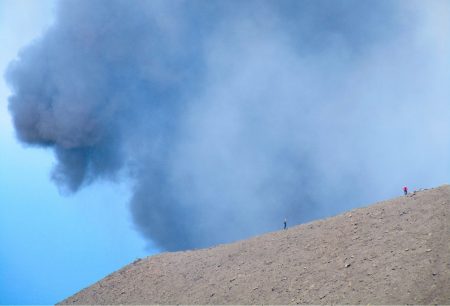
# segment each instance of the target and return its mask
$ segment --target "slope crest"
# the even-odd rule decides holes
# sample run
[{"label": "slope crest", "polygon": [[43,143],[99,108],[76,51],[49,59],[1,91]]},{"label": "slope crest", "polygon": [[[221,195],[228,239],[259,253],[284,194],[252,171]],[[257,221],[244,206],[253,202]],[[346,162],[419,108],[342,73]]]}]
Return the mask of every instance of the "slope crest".
[{"label": "slope crest", "polygon": [[424,190],[355,210],[333,217],[297,226],[284,231],[274,232],[246,240],[201,250],[159,254],[132,263],[87,288],[64,300],[59,304],[370,304],[450,304],[450,185],[445,185],[434,189]]}]

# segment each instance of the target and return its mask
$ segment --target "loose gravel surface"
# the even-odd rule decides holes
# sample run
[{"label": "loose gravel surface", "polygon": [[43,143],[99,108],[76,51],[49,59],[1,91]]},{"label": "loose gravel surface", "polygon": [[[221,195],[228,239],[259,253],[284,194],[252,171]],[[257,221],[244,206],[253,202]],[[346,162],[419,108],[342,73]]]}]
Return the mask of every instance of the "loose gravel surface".
[{"label": "loose gravel surface", "polygon": [[450,304],[450,185],[445,185],[438,188],[420,191],[363,208],[359,208],[334,217],[263,235],[247,240],[200,250],[159,254],[134,262],[65,300],[60,304]]}]

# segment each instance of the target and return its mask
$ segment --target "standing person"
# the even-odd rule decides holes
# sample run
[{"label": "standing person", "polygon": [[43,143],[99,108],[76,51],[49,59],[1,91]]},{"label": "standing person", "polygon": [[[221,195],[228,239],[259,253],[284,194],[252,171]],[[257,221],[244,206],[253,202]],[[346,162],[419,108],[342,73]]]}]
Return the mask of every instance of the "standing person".
[{"label": "standing person", "polygon": [[408,194],[408,190],[407,186],[405,186],[403,187],[404,195],[407,195]]},{"label": "standing person", "polygon": [[284,230],[288,229],[287,228],[287,220],[285,217],[284,222]]}]

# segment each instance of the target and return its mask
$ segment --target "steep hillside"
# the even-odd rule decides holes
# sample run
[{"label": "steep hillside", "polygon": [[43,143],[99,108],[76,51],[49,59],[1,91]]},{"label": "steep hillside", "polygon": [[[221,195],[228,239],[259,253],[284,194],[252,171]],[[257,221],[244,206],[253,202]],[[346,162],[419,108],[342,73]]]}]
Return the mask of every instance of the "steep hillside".
[{"label": "steep hillside", "polygon": [[450,304],[450,186],[446,185],[435,189],[425,190],[351,211],[344,214],[234,243],[201,250],[161,254],[136,261],[87,288],[61,302],[61,304],[270,304],[335,304]]}]

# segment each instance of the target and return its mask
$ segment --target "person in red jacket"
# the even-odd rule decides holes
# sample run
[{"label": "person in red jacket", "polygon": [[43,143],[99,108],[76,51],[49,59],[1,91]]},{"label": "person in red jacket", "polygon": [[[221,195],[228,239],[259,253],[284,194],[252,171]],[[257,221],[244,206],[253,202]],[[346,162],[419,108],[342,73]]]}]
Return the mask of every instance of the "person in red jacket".
[{"label": "person in red jacket", "polygon": [[407,195],[408,194],[408,190],[407,186],[405,186],[403,187],[404,195]]}]

